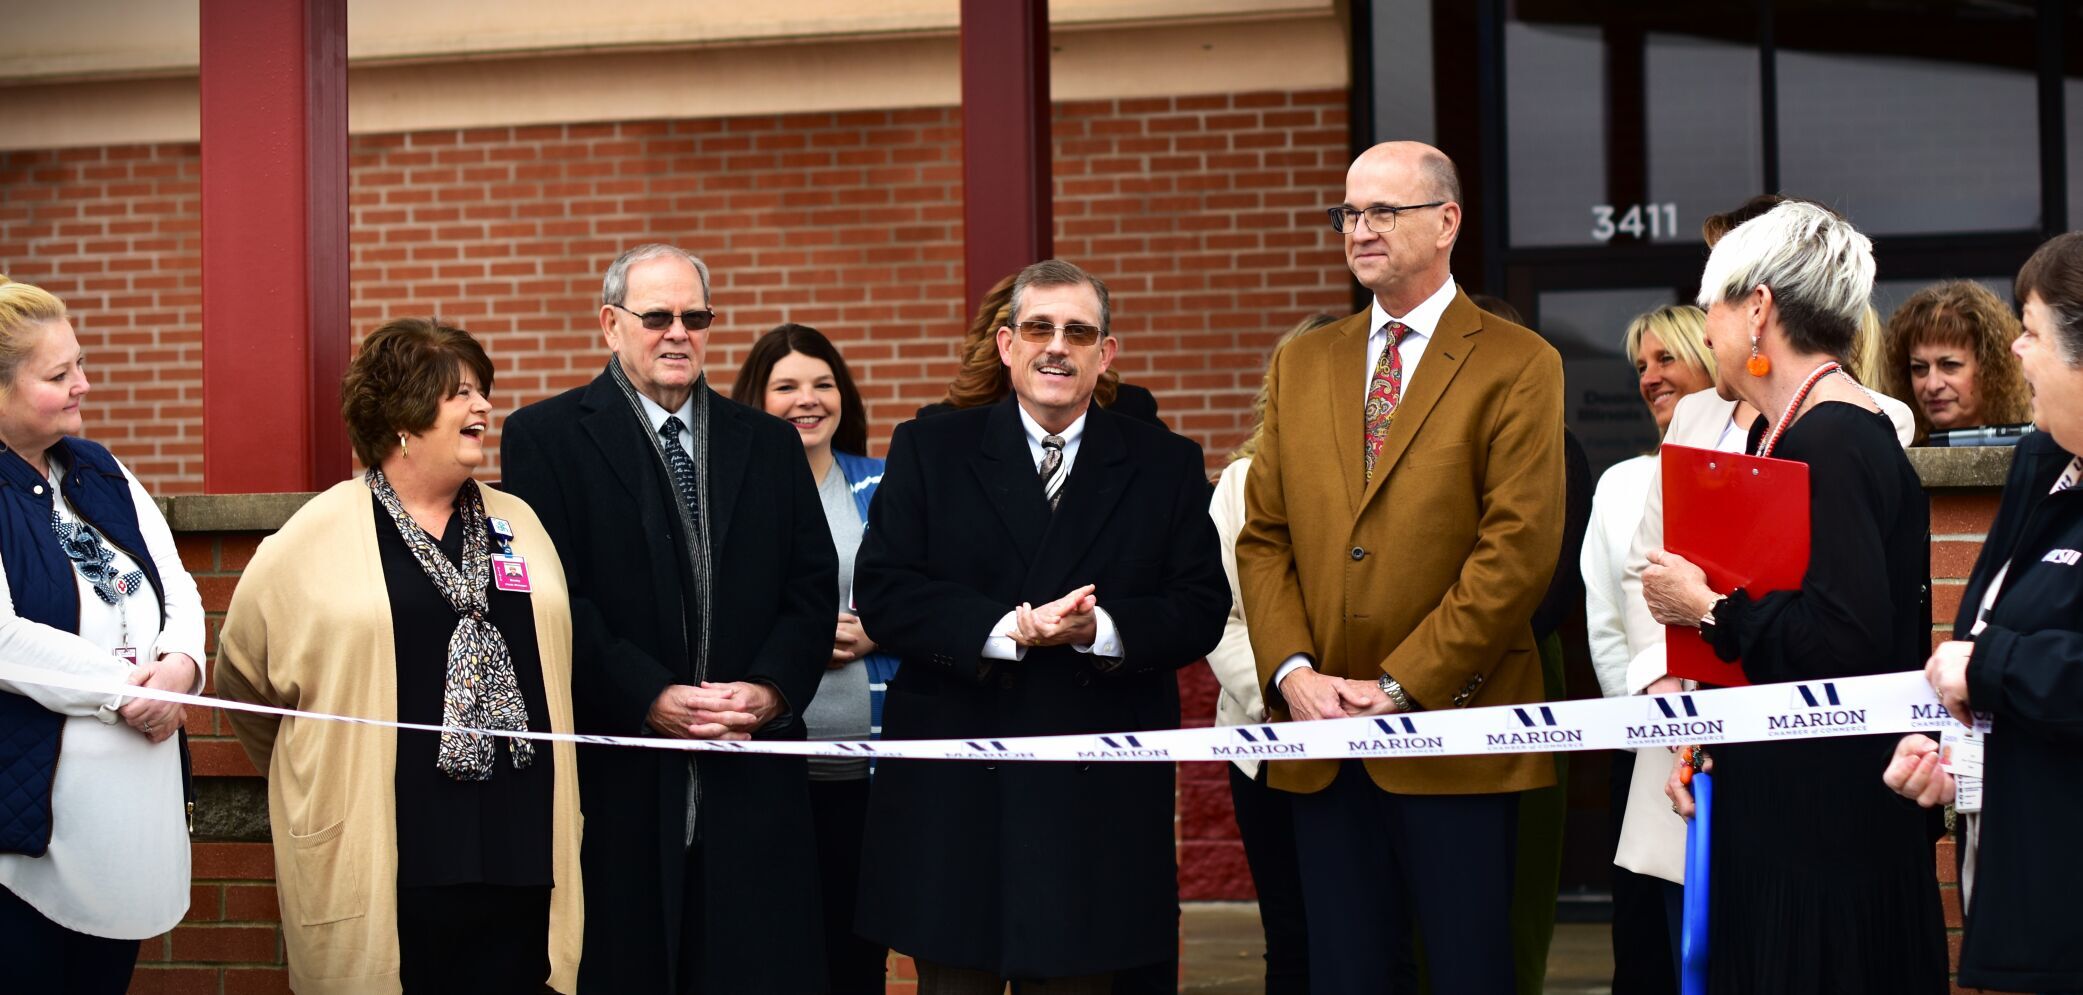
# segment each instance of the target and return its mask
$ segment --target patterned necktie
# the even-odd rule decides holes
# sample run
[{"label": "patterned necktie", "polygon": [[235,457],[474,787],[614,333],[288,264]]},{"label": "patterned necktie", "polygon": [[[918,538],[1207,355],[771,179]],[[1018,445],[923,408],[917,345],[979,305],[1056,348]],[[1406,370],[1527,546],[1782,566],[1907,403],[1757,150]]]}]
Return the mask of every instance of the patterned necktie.
[{"label": "patterned necktie", "polygon": [[1052,512],[1058,507],[1068,471],[1064,458],[1065,439],[1053,434],[1042,439],[1044,454],[1038,470],[1045,497]]},{"label": "patterned necktie", "polygon": [[1366,479],[1371,480],[1377,458],[1388,433],[1396,409],[1399,404],[1403,378],[1403,369],[1398,346],[1402,337],[1411,330],[1402,322],[1391,320],[1386,326],[1388,338],[1370,379],[1364,410],[1365,437],[1364,456]]},{"label": "patterned necktie", "polygon": [[692,520],[699,523],[699,505],[696,486],[697,480],[695,464],[681,444],[679,436],[685,426],[677,416],[669,416],[659,430],[661,444],[675,484]]}]

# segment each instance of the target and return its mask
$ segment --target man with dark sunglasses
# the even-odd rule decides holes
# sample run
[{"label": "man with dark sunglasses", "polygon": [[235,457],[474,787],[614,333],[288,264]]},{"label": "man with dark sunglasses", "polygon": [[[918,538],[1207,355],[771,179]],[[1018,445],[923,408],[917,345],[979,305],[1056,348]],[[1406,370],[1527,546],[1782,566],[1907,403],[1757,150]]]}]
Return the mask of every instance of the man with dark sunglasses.
[{"label": "man with dark sunglasses", "polygon": [[[1008,736],[1088,733],[1094,756],[1149,756],[1134,739],[1095,734],[1174,728],[1181,718],[1174,671],[1200,659],[1219,641],[1229,607],[1200,447],[1182,437],[1092,403],[1093,388],[1117,352],[1105,285],[1071,264],[1049,259],[1023,269],[1012,290],[1011,319],[995,336],[1013,393],[1001,402],[909,422],[897,429],[859,555],[854,592],[863,624],[879,644],[904,660],[885,698],[884,731],[889,738],[958,738],[983,744]],[[1172,827],[1173,770],[1167,763],[1025,763],[1011,757],[968,762],[883,760],[871,795],[857,931],[917,960],[921,995],[997,995],[1011,981],[1015,993],[1106,995],[1150,965],[1168,963],[1177,944],[1177,896]]]},{"label": "man with dark sunglasses", "polygon": [[[650,243],[625,251],[607,270],[597,320],[612,356],[592,383],[515,412],[503,432],[505,486],[533,505],[563,558],[572,604],[573,711],[580,732],[726,740],[804,738],[802,717],[831,651],[830,593],[837,585],[836,553],[797,433],[786,423],[713,392],[702,374],[712,320],[708,267],[680,248]],[[806,766],[801,759],[580,746],[579,773],[587,823],[581,855],[587,916],[578,988],[585,993],[761,993],[821,991],[825,978]]]}]

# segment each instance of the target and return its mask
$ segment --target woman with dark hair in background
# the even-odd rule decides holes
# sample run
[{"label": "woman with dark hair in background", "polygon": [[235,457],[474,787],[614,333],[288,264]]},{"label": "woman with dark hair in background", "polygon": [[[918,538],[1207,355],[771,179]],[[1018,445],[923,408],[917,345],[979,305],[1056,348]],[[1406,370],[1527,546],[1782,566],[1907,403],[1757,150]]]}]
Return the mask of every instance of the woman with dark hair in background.
[{"label": "woman with dark hair in background", "polygon": [[1887,322],[1883,390],[1910,404],[1915,414],[1917,442],[1924,442],[1932,431],[2025,423],[2030,415],[2030,400],[2012,344],[2020,334],[2019,318],[1993,292],[1973,281],[1955,280],[1923,288],[1904,301]]},{"label": "woman with dark hair in background", "polygon": [[[732,385],[732,398],[787,421],[800,435],[839,558],[836,626],[831,660],[803,717],[810,740],[863,740],[878,734],[884,689],[898,668],[898,658],[878,652],[852,609],[853,563],[867,523],[869,504],[882,477],[884,461],[866,457],[868,422],[860,393],[838,349],[816,328],[784,323],[757,339]],[[823,902],[827,972],[832,995],[884,991],[887,951],[856,934],[853,926],[870,781],[867,758],[809,758],[808,765]]]}]

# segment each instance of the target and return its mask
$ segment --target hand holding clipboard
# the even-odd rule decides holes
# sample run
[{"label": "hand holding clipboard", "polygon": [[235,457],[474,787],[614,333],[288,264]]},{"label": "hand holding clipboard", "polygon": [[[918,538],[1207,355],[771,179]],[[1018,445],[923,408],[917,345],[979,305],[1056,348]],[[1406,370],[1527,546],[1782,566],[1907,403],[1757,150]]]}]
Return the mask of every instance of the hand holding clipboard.
[{"label": "hand holding clipboard", "polygon": [[[1810,551],[1809,485],[1808,468],[1804,463],[1665,444],[1661,451],[1666,548],[1703,569],[1709,586],[1719,593],[1744,588],[1753,598],[1772,591],[1798,589],[1807,569]],[[1666,636],[1666,669],[1671,675],[1717,686],[1748,685],[1740,662],[1723,662],[1690,626],[1669,626]]]}]

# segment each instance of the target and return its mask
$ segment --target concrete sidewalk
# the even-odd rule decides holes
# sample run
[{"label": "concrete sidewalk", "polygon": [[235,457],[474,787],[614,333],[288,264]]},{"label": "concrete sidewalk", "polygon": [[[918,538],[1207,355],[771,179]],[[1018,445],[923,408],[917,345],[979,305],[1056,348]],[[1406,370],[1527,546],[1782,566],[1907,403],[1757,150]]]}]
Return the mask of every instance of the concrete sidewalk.
[{"label": "concrete sidewalk", "polygon": [[[1181,991],[1193,995],[1252,995],[1262,990],[1263,968],[1263,939],[1255,903],[1186,903],[1183,907],[1184,958]],[[1609,926],[1601,924],[1558,923],[1551,948],[1545,991],[1551,995],[1603,995],[1609,991],[1612,967]]]}]

